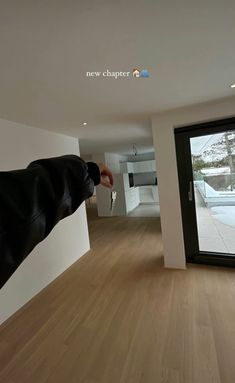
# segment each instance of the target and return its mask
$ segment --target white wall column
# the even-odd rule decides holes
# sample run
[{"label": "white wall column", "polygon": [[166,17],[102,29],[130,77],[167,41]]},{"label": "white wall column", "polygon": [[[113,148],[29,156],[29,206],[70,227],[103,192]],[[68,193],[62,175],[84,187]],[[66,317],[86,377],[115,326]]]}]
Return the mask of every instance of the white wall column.
[{"label": "white wall column", "polygon": [[235,115],[235,97],[230,97],[218,101],[196,105],[184,108],[181,108],[162,113],[156,114],[152,119],[152,127],[156,159],[157,163],[157,170],[159,194],[161,213],[161,221],[164,251],[164,262],[166,267],[177,268],[185,268],[185,255],[182,224],[179,189],[175,148],[174,133],[174,128],[182,126],[224,118],[228,118]]},{"label": "white wall column", "polygon": [[[15,272],[0,291],[0,324],[9,317],[56,278],[90,249],[86,212],[84,202],[73,215],[64,219],[58,223],[48,237],[36,247]],[[79,154],[78,139],[40,129],[30,127],[0,119],[0,166],[1,170],[10,170],[24,168],[32,161],[41,158],[57,156],[68,154]]]}]

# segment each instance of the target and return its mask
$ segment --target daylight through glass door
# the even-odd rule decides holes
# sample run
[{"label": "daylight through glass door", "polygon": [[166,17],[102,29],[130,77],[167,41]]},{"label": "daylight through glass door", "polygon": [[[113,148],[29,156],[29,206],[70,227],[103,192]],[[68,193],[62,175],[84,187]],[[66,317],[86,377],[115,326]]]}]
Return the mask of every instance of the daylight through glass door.
[{"label": "daylight through glass door", "polygon": [[226,131],[226,132],[190,138],[190,142],[192,158],[193,176],[193,182],[195,198],[197,225],[199,241],[199,251],[235,254],[235,135],[234,131]]}]

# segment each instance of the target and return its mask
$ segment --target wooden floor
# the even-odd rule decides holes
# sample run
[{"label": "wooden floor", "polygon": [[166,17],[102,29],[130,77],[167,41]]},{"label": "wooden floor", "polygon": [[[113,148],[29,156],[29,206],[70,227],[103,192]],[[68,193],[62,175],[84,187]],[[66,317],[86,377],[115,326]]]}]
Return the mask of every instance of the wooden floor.
[{"label": "wooden floor", "polygon": [[235,383],[235,270],[200,266],[189,266],[187,271],[163,269],[162,248],[159,218],[97,218],[93,209],[88,209],[91,240],[93,250],[82,258],[12,318],[0,328],[0,383],[159,383]]}]

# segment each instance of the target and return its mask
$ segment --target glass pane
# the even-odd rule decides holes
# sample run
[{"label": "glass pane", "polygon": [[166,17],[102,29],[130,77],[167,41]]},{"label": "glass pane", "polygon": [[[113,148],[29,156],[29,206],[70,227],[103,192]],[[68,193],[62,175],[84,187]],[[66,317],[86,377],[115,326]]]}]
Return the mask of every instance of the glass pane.
[{"label": "glass pane", "polygon": [[228,131],[226,132],[192,138],[190,140],[192,159],[196,210],[199,241],[199,250],[204,251],[235,254],[235,131]]}]

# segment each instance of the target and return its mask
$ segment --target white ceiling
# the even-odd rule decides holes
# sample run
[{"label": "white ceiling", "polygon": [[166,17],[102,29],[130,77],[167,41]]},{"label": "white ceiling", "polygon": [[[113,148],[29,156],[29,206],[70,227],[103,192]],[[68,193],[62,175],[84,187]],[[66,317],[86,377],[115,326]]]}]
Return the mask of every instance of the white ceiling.
[{"label": "white ceiling", "polygon": [[[132,142],[137,145],[139,152],[152,151],[152,139],[150,121],[151,115],[159,111],[220,98],[235,94],[235,90],[229,89],[229,84],[235,81],[235,0],[128,0],[91,0],[87,1],[71,0],[0,0],[0,117],[34,126],[57,131],[80,137],[82,152],[87,153],[106,151],[113,151],[127,153],[132,151]],[[149,70],[151,78],[145,79],[123,78],[119,79],[87,78],[86,71],[130,71],[135,67]],[[83,121],[89,122],[85,128],[81,125]]]}]

